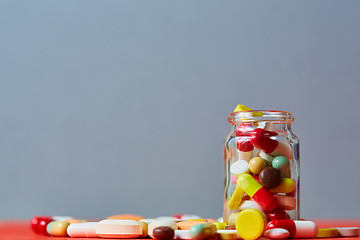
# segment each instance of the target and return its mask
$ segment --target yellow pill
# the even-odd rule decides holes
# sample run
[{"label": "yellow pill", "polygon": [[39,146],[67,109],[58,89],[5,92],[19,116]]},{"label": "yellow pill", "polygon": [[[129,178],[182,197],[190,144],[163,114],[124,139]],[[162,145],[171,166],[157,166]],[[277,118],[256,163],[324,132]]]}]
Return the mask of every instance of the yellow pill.
[{"label": "yellow pill", "polygon": [[326,228],[322,229],[318,229],[318,234],[317,232],[316,238],[335,238],[339,236],[339,233],[337,229],[335,228]]},{"label": "yellow pill", "polygon": [[141,221],[140,223],[142,227],[142,234],[138,237],[140,238],[144,238],[148,236],[148,224],[145,222]]},{"label": "yellow pill", "polygon": [[272,193],[288,193],[292,192],[295,188],[295,182],[290,178],[282,178],[280,185],[275,188],[272,188],[268,190]]},{"label": "yellow pill", "polygon": [[246,239],[256,239],[260,237],[263,233],[267,224],[266,219],[264,214],[258,210],[254,209],[245,209],[239,213],[236,222],[236,228],[237,232],[241,238]]},{"label": "yellow pill", "polygon": [[236,240],[237,238],[237,234],[236,230],[218,230],[217,233],[218,239],[223,240]]},{"label": "yellow pill", "polygon": [[225,230],[226,226],[226,223],[222,222],[216,222],[214,223],[216,226],[217,230]]},{"label": "yellow pill", "polygon": [[238,105],[237,105],[233,112],[246,111],[252,111],[252,109],[244,105],[240,104]]},{"label": "yellow pill", "polygon": [[241,186],[237,186],[228,204],[229,209],[233,210],[237,210],[239,207],[243,197],[244,193],[244,191],[239,187]]},{"label": "yellow pill", "polygon": [[56,236],[63,237],[67,236],[67,227],[70,225],[69,222],[65,221],[54,221],[51,227],[51,236]]},{"label": "yellow pill", "polygon": [[266,162],[263,158],[259,157],[253,157],[249,162],[249,168],[251,172],[257,175],[266,167]]},{"label": "yellow pill", "polygon": [[243,174],[239,176],[237,182],[237,187],[240,187],[245,193],[251,197],[261,188],[262,188],[262,185],[255,180],[251,175],[247,174]]}]

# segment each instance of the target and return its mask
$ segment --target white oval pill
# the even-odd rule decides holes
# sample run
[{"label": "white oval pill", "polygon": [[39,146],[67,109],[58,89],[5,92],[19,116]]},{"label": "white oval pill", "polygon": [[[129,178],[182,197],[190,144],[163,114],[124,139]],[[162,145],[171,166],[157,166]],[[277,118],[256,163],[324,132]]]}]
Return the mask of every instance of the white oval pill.
[{"label": "white oval pill", "polygon": [[336,227],[337,231],[338,229],[339,235],[339,236],[344,237],[355,237],[359,236],[359,228],[357,227]]},{"label": "white oval pill", "polygon": [[238,160],[232,164],[230,168],[230,172],[236,176],[237,176],[244,173],[248,173],[249,171],[249,165],[247,161],[243,160]]},{"label": "white oval pill", "polygon": [[262,151],[259,153],[259,155],[260,157],[267,161],[267,162],[272,163],[272,162],[274,158],[273,156]]},{"label": "white oval pill", "polygon": [[186,239],[184,240],[192,239],[190,235],[189,230],[175,230],[175,239]]},{"label": "white oval pill", "polygon": [[155,220],[151,222],[150,223],[148,226],[148,234],[152,239],[153,237],[153,230],[158,227],[165,226],[167,226],[173,228],[174,230],[178,230],[178,226],[177,225],[174,221],[168,220],[164,220],[158,219],[160,220]]},{"label": "white oval pill", "polygon": [[249,200],[246,200],[240,205],[239,210],[250,209],[256,209],[262,212],[264,212],[264,211],[261,206],[257,203],[253,201]]},{"label": "white oval pill", "polygon": [[132,220],[103,220],[96,224],[96,234],[103,238],[136,238],[142,235],[142,226],[138,221]]},{"label": "white oval pill", "polygon": [[53,220],[56,221],[65,221],[69,219],[75,219],[73,217],[69,216],[52,216]]},{"label": "white oval pill", "polygon": [[271,239],[284,239],[289,237],[289,233],[286,229],[278,228],[272,228],[274,229],[270,229],[266,231],[265,230],[264,236]]},{"label": "white oval pill", "polygon": [[67,230],[67,234],[71,237],[84,237],[82,238],[89,237],[98,237],[96,233],[96,226],[97,222],[87,222],[85,223],[73,223],[68,226]]}]

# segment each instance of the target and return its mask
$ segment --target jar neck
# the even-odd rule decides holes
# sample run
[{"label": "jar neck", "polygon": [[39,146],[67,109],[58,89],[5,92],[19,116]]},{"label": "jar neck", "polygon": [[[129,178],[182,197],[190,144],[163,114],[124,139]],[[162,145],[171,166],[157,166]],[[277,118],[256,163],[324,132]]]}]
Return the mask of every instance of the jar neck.
[{"label": "jar neck", "polygon": [[289,112],[284,111],[262,110],[257,110],[255,111],[246,111],[234,112],[229,115],[228,120],[232,125],[236,125],[240,123],[246,122],[255,123],[267,122],[271,122],[274,124],[291,124],[294,120],[293,114]]}]

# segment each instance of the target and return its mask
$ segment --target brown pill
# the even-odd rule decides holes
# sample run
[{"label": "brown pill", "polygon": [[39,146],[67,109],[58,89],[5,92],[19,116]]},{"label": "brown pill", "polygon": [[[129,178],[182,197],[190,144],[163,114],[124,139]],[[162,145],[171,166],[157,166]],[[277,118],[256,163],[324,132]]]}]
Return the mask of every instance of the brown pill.
[{"label": "brown pill", "polygon": [[282,178],[280,170],[277,169],[272,167],[266,167],[260,172],[259,176],[259,180],[262,186],[263,186],[266,188],[274,188],[280,185]]},{"label": "brown pill", "polygon": [[155,239],[162,240],[170,240],[174,239],[175,233],[174,229],[170,227],[166,226],[162,226],[155,228],[153,231],[153,236]]}]

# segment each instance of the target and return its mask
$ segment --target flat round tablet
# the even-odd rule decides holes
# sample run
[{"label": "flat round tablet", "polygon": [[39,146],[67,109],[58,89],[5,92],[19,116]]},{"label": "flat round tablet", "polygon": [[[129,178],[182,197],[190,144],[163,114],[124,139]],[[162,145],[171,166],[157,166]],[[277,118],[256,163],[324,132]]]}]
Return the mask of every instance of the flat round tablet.
[{"label": "flat round tablet", "polygon": [[138,221],[132,220],[101,220],[96,226],[96,234],[103,238],[136,238],[142,235],[142,226]]},{"label": "flat round tablet", "polygon": [[249,171],[249,165],[247,161],[243,160],[238,160],[232,164],[230,168],[230,172],[236,176],[237,176],[244,173],[248,173]]},{"label": "flat round tablet", "polygon": [[217,233],[218,239],[225,240],[236,240],[237,238],[237,231],[235,230],[217,230]]},{"label": "flat round tablet", "polygon": [[357,227],[336,227],[337,231],[338,229],[339,236],[344,237],[355,237],[359,236],[359,228]]},{"label": "flat round tablet", "polygon": [[265,230],[264,236],[271,239],[284,239],[289,237],[289,233],[286,229],[278,228],[272,228],[274,229],[270,229],[266,231]]},{"label": "flat round tablet", "polygon": [[321,229],[318,229],[317,235],[314,237],[319,238],[334,238],[338,237],[339,234],[337,229],[335,228],[325,228]]}]

